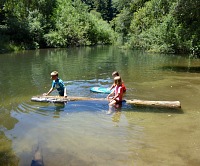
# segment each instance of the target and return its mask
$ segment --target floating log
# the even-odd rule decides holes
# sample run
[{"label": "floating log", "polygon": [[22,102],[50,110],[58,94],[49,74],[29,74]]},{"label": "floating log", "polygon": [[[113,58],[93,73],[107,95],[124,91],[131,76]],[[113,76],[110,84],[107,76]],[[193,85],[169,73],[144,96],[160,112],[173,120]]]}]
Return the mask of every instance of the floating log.
[{"label": "floating log", "polygon": [[126,103],[131,104],[133,104],[137,106],[144,106],[157,107],[161,107],[165,108],[163,107],[170,108],[181,108],[181,106],[180,101],[154,101],[142,100],[134,99],[132,100],[126,100]]},{"label": "floating log", "polygon": [[68,98],[61,96],[33,96],[31,99],[31,101],[41,102],[45,102],[60,103],[64,103],[70,101],[79,101],[83,100],[81,101],[98,100],[107,100],[104,98],[97,98],[81,97],[66,97]]},{"label": "floating log", "polygon": [[[33,96],[31,99],[31,101],[42,102],[47,102],[60,103],[64,103],[70,101],[91,101],[108,100],[105,98],[98,98],[80,97],[67,97],[67,98],[60,96]],[[144,106],[155,107],[172,108],[181,108],[181,105],[179,101],[156,101],[142,100],[134,99],[132,100],[123,100],[128,104],[132,104],[136,106]]]}]

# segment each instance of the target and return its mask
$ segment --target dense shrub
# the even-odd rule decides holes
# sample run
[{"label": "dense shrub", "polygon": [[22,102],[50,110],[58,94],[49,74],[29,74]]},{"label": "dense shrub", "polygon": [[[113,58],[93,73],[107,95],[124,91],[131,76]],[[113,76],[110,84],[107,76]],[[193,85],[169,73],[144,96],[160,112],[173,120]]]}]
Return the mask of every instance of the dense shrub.
[{"label": "dense shrub", "polygon": [[104,44],[117,44],[125,48],[131,48],[144,49],[149,51],[171,53],[185,53],[200,54],[200,14],[199,10],[200,6],[199,0],[117,0],[113,1],[109,0],[44,0],[30,0],[32,1],[20,0],[16,1],[10,0],[2,0],[0,3],[0,44],[1,50],[32,49],[44,47],[60,47],[89,45]]},{"label": "dense shrub", "polygon": [[[125,47],[132,48],[136,48],[143,49],[156,52],[175,53],[186,53],[190,52],[193,54],[199,54],[200,46],[200,14],[199,12],[200,4],[198,0],[190,0],[186,1],[182,0],[153,0],[147,1],[137,0],[132,3],[129,9],[123,10],[115,19],[115,28],[117,32],[123,33],[123,39],[127,40],[124,45]],[[130,24],[126,24],[128,19],[122,19],[126,13],[129,13],[127,18],[130,18],[131,14]]]},{"label": "dense shrub", "polygon": [[49,46],[58,47],[65,47],[71,45],[79,46],[80,45],[92,45],[100,43],[107,44],[111,44],[112,42],[112,38],[114,37],[114,33],[107,22],[100,19],[91,13],[88,13],[87,6],[86,6],[80,2],[82,1],[77,1],[73,3],[72,4],[70,0],[69,1],[63,0],[59,0],[58,3],[54,16],[55,25],[55,29],[52,29],[49,33],[45,35],[45,38]]}]

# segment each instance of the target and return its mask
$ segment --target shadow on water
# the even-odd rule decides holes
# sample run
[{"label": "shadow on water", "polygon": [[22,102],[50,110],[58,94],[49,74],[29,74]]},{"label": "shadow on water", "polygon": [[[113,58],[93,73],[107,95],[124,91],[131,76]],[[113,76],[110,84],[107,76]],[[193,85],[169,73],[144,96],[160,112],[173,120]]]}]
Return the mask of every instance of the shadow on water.
[{"label": "shadow on water", "polygon": [[39,146],[39,142],[34,153],[33,158],[31,164],[31,166],[44,166],[43,159],[42,150],[40,144]]},{"label": "shadow on water", "polygon": [[200,67],[193,67],[179,66],[165,66],[161,68],[164,70],[173,71],[177,72],[181,72],[196,73],[200,73]]},{"label": "shadow on water", "polygon": [[[30,166],[42,166],[50,164],[48,162],[48,160],[45,164],[43,157],[42,147],[41,144],[43,144],[38,141],[38,144],[37,145],[33,147],[32,158],[32,162],[31,160]],[[81,162],[80,159],[78,157],[71,155],[73,154],[68,154],[66,158],[66,159],[70,161],[71,159],[75,159],[76,158],[79,163],[80,161],[82,164],[83,165],[88,165],[87,163],[83,163],[85,162],[81,160]],[[59,165],[57,162],[56,163]]]}]

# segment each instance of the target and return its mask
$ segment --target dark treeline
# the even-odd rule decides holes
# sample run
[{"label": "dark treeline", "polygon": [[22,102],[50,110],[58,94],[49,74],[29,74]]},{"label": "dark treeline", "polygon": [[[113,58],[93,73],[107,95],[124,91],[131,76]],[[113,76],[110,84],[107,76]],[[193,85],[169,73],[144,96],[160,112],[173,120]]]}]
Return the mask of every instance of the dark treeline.
[{"label": "dark treeline", "polygon": [[78,46],[102,44],[116,44],[124,48],[144,49],[149,51],[167,53],[188,53],[200,55],[200,5],[199,0],[0,0],[0,47],[1,51],[5,50],[32,49],[50,47],[59,47]]}]

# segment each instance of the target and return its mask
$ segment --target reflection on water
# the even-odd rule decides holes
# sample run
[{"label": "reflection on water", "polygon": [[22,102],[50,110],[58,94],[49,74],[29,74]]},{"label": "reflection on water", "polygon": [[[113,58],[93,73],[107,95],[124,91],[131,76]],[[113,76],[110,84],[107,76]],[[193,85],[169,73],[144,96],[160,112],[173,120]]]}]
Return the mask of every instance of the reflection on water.
[{"label": "reflection on water", "polygon": [[[0,55],[0,63],[1,67],[0,74],[0,130],[1,128],[0,162],[6,165],[30,165],[33,158],[36,147],[40,146],[44,164],[50,166],[83,165],[111,165],[115,166],[128,165],[200,165],[199,153],[200,151],[200,143],[199,138],[200,132],[200,105],[199,101],[200,91],[199,81],[200,81],[199,69],[200,63],[199,59],[193,59],[179,56],[147,54],[139,51],[124,51],[111,47],[86,47],[84,48],[60,49],[52,49],[32,51],[27,51],[15,54],[6,54]],[[113,81],[111,74],[115,69],[119,71],[128,90],[123,98],[127,99],[162,100],[179,100],[183,108],[179,110],[142,107],[137,107],[123,103],[121,108],[113,110],[108,114],[109,109],[107,101],[75,101],[62,104],[31,102],[30,98],[35,95],[42,94],[51,88],[51,80],[49,75],[52,70],[59,70],[59,76],[67,86],[68,96],[80,96],[98,98],[105,98],[107,94],[91,93],[90,88],[96,86],[110,87]],[[57,95],[56,91],[51,94]]]},{"label": "reflection on water", "polygon": [[161,67],[165,70],[169,70],[177,72],[183,72],[196,73],[200,73],[200,67],[192,67],[178,66],[163,66],[165,67]]},{"label": "reflection on water", "polygon": [[12,141],[7,138],[1,130],[0,132],[0,149],[1,147],[0,152],[0,163],[2,166],[5,165],[18,165],[19,161],[18,156],[17,158],[12,150]]}]

